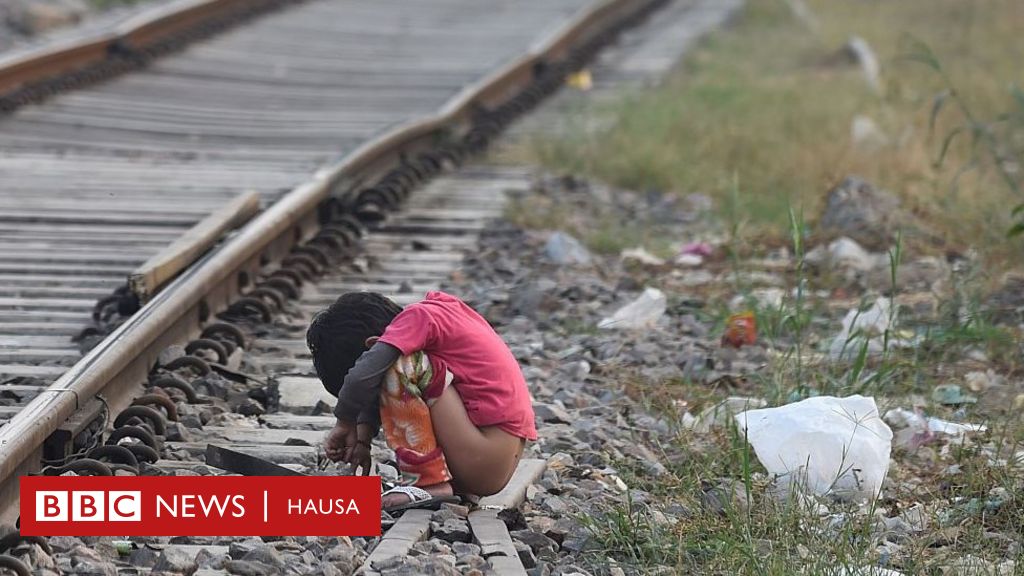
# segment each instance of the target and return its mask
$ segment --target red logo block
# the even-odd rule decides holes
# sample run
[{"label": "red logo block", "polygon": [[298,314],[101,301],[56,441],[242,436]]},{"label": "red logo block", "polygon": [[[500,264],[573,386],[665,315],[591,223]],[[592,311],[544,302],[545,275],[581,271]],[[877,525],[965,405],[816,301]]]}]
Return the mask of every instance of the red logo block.
[{"label": "red logo block", "polygon": [[380,477],[343,477],[305,476],[267,477],[51,477],[20,477],[21,533],[28,536],[165,536],[193,535],[214,536],[377,536],[381,535],[380,512]]}]

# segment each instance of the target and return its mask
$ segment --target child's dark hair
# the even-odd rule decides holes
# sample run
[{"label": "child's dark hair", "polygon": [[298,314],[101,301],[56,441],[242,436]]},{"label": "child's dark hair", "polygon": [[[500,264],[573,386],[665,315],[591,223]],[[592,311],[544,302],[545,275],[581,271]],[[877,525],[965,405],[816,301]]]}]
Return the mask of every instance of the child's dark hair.
[{"label": "child's dark hair", "polygon": [[373,336],[380,336],[402,308],[381,294],[372,292],[351,292],[342,295],[326,309],[318,313],[311,322],[306,334],[306,341],[311,353],[315,369],[324,386],[332,395],[337,396],[345,376],[366,349],[365,344],[366,339]]}]

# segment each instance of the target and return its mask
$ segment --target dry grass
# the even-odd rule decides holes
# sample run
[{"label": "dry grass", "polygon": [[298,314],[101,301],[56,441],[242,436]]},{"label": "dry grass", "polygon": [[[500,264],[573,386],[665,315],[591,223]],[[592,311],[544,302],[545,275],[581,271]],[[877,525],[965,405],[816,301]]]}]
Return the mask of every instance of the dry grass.
[{"label": "dry grass", "polygon": [[[1022,201],[1005,184],[987,160],[966,171],[973,157],[968,137],[956,140],[942,166],[934,165],[946,133],[965,122],[962,114],[947,104],[933,132],[928,128],[933,99],[944,87],[940,77],[923,65],[902,58],[911,50],[911,38],[921,39],[934,50],[955,88],[979,120],[989,120],[1017,106],[1011,94],[1012,85],[1024,85],[1024,40],[1024,4],[1016,0],[919,0],[838,2],[834,0],[815,0],[807,2],[822,25],[816,34],[796,20],[781,0],[753,0],[735,26],[711,37],[661,89],[583,110],[580,125],[603,125],[592,119],[610,120],[611,129],[571,130],[561,138],[533,142],[533,155],[550,167],[584,173],[632,189],[657,188],[682,193],[702,192],[718,199],[724,210],[735,182],[739,181],[738,212],[747,232],[763,238],[784,235],[789,206],[802,206],[806,215],[816,214],[827,189],[848,174],[857,174],[899,194],[951,249],[977,248],[991,263],[1024,265],[1021,240],[1007,241],[1004,234],[1011,224],[1010,207]],[[844,43],[853,35],[864,37],[880,57],[883,93],[871,91],[858,67],[836,57]],[[873,151],[851,145],[851,122],[858,114],[872,118],[891,142]]]}]

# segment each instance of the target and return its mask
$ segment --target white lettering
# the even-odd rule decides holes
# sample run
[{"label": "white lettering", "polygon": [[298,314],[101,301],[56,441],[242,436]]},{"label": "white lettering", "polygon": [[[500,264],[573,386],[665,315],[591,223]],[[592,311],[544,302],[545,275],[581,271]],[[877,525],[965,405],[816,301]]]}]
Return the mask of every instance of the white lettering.
[{"label": "white lettering", "polygon": [[244,496],[238,495],[234,495],[232,499],[233,506],[235,507],[236,511],[232,513],[232,516],[237,518],[245,515],[244,500]]},{"label": "white lettering", "polygon": [[177,497],[175,496],[170,504],[164,500],[162,496],[158,495],[156,497],[156,517],[161,518],[161,508],[165,509],[171,517],[177,517]]}]

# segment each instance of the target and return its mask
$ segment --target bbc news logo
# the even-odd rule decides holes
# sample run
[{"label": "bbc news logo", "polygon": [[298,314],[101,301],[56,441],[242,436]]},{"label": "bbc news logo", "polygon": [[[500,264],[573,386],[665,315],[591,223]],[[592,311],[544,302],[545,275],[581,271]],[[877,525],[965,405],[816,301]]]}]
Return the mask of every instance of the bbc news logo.
[{"label": "bbc news logo", "polygon": [[36,477],[20,477],[21,513],[21,534],[28,536],[375,536],[380,534],[380,477],[315,477],[299,476],[277,477]]},{"label": "bbc news logo", "polygon": [[37,491],[35,495],[36,502],[34,518],[38,522],[66,522],[70,520],[76,522],[133,522],[141,520],[141,491],[112,491],[108,492],[98,491]]}]

